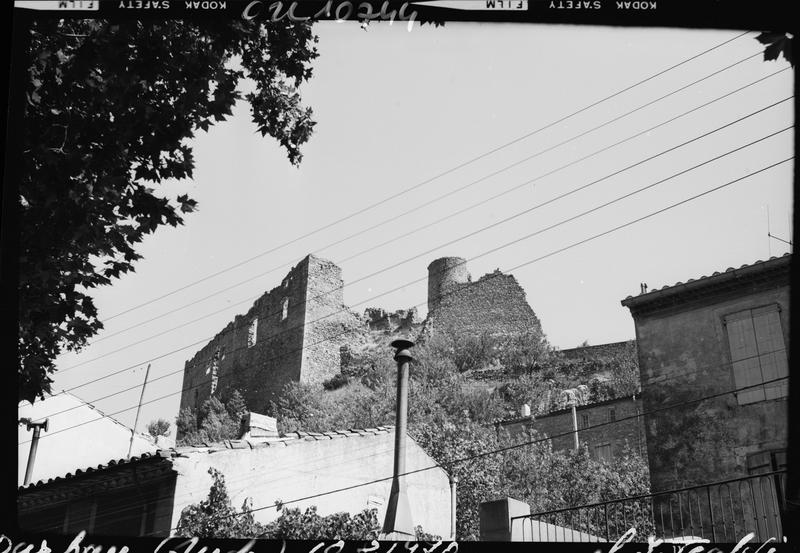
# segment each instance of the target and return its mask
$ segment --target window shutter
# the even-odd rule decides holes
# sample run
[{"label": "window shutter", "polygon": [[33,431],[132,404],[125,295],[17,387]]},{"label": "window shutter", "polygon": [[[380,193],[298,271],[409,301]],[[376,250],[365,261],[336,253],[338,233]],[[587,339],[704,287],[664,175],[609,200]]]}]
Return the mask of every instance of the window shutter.
[{"label": "window shutter", "polygon": [[[734,314],[725,318],[735,384],[737,389],[757,384],[763,381],[758,356],[758,351],[750,311],[746,311]],[[763,388],[750,388],[737,393],[739,405],[765,400],[765,396]]]},{"label": "window shutter", "polygon": [[[788,366],[787,357],[784,345],[779,312],[776,305],[753,310],[753,324],[760,355],[761,369],[764,381],[774,380],[788,375]],[[788,396],[788,379],[765,385],[765,393],[766,399],[772,399]]]}]

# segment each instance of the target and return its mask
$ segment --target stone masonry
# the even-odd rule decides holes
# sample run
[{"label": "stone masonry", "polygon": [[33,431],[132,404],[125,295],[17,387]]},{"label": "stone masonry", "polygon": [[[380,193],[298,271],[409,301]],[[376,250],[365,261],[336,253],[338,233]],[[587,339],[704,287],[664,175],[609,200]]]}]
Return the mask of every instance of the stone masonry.
[{"label": "stone masonry", "polygon": [[526,299],[525,292],[513,275],[506,275],[497,270],[473,282],[466,266],[466,259],[455,257],[435,259],[428,267],[428,315],[423,332],[428,333],[442,331],[464,335],[506,335],[530,332],[541,334],[541,324]]},{"label": "stone masonry", "polygon": [[293,381],[319,383],[339,372],[340,347],[364,332],[364,324],[358,316],[348,310],[343,303],[341,269],[332,262],[309,255],[292,268],[280,285],[261,296],[245,314],[238,316],[185,364],[183,388],[180,407],[197,407],[212,395],[227,389],[239,388],[250,409],[263,412],[286,384]]},{"label": "stone masonry", "polygon": [[181,409],[188,407],[197,408],[212,395],[222,396],[226,390],[237,389],[242,393],[249,409],[268,413],[268,405],[289,381],[320,384],[340,372],[354,350],[363,349],[365,343],[383,344],[389,335],[399,333],[413,338],[420,333],[442,330],[469,335],[509,335],[530,332],[541,333],[541,324],[526,300],[525,293],[514,277],[496,271],[473,282],[462,258],[440,258],[429,265],[428,318],[420,324],[415,308],[390,313],[380,308],[368,308],[363,317],[351,312],[343,301],[341,269],[333,262],[309,255],[292,268],[279,285],[261,296],[245,314],[238,316],[185,364]]}]

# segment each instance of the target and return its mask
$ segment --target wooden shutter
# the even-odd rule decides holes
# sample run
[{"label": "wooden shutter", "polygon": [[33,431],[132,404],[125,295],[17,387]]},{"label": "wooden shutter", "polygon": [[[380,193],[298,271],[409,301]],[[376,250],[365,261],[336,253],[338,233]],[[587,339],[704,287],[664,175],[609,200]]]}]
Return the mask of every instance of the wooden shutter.
[{"label": "wooden shutter", "polygon": [[[735,384],[735,388],[739,389],[763,382],[758,356],[758,351],[750,309],[730,315],[725,318]],[[737,393],[738,404],[742,405],[764,400],[766,396],[762,387],[750,388]]]}]

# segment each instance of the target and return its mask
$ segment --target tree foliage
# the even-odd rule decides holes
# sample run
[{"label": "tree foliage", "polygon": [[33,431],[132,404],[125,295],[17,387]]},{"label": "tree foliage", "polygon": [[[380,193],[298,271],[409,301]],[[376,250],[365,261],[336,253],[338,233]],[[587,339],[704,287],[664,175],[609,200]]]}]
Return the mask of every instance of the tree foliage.
[{"label": "tree foliage", "polygon": [[768,61],[777,60],[781,55],[793,68],[794,52],[794,36],[787,33],[763,32],[756,37],[756,40],[765,45],[764,54],[764,60]]},{"label": "tree foliage", "polygon": [[218,18],[206,21],[118,21],[39,18],[31,22],[23,112],[22,153],[18,203],[20,212],[19,303],[19,398],[32,401],[50,391],[53,360],[64,350],[78,350],[103,326],[89,291],[133,270],[139,256],[134,247],[160,226],[182,224],[184,215],[195,210],[198,204],[186,195],[167,197],[156,188],[166,180],[192,178],[194,165],[190,138],[231,114],[234,104],[243,97],[236,86],[246,77],[255,81],[255,89],[244,96],[252,108],[252,118],[260,133],[277,139],[294,165],[301,161],[300,147],[309,139],[314,125],[310,110],[302,105],[297,88],[312,75],[310,64],[317,54],[310,23],[283,21],[279,23]]},{"label": "tree foliage", "polygon": [[205,538],[252,538],[262,536],[265,528],[253,518],[251,501],[245,500],[240,511],[232,506],[223,475],[217,470],[210,467],[209,472],[212,478],[212,484],[207,498],[199,503],[188,506],[182,510],[176,530],[178,536]]},{"label": "tree foliage", "polygon": [[366,509],[354,515],[344,512],[322,516],[318,514],[316,506],[311,506],[302,511],[298,508],[281,507],[281,513],[275,520],[265,524],[257,522],[254,518],[252,500],[247,498],[239,511],[233,507],[226,486],[224,476],[216,469],[210,467],[209,472],[212,478],[212,484],[207,498],[199,503],[188,506],[182,510],[176,531],[177,535],[188,537],[209,538],[255,538],[278,539],[330,539],[369,540],[377,538],[381,527],[375,509]]},{"label": "tree foliage", "polygon": [[280,515],[276,520],[265,525],[262,537],[272,539],[286,539],[371,540],[377,538],[381,528],[377,515],[377,509],[366,509],[354,515],[346,512],[339,512],[324,516],[318,515],[316,506],[311,506],[302,511],[298,508],[289,508],[283,507]]},{"label": "tree foliage", "polygon": [[153,421],[148,424],[147,428],[147,432],[154,438],[161,436],[168,436],[170,432],[170,423],[164,419],[160,418],[157,420]]},{"label": "tree foliage", "polygon": [[177,445],[190,445],[238,438],[241,430],[241,423],[243,415],[247,412],[247,407],[241,393],[236,389],[224,391],[221,398],[213,396],[203,402],[197,411],[188,407],[183,408],[176,419]]},{"label": "tree foliage", "polygon": [[[504,349],[497,349],[476,338],[475,348],[469,358],[472,367],[462,372],[449,340],[432,340],[416,347],[410,369],[408,421],[410,435],[446,472],[459,478],[457,489],[457,536],[460,541],[479,537],[479,504],[505,495],[529,502],[534,511],[568,507],[649,491],[649,480],[646,462],[634,451],[624,451],[612,465],[591,458],[587,451],[552,451],[548,442],[512,448],[502,453],[487,454],[514,444],[509,437],[495,430],[493,421],[516,413],[521,404],[549,394],[551,406],[557,406],[567,388],[581,388],[584,402],[594,400],[590,387],[580,384],[590,375],[599,372],[610,373],[608,393],[616,393],[613,374],[619,371],[626,383],[635,366],[635,347],[625,346],[602,357],[569,361],[554,351],[545,356],[536,343],[516,350],[514,343],[507,341]],[[342,428],[370,427],[394,423],[396,394],[396,370],[393,363],[385,363],[388,353],[375,349],[376,359],[358,358],[351,367],[349,383],[333,391],[298,383],[288,384],[271,411],[282,431],[304,430],[318,432]],[[496,368],[506,381],[506,386],[493,388],[471,378],[477,372],[497,365],[498,358],[501,364],[517,359],[519,368],[530,362],[538,367],[533,370]],[[583,530],[600,531],[592,526]],[[525,439],[536,441],[535,435]]]}]

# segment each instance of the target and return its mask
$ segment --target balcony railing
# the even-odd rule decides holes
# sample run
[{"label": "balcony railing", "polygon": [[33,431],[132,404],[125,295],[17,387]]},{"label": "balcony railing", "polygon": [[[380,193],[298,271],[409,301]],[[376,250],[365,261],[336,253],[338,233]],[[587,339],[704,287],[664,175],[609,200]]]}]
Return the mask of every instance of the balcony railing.
[{"label": "balcony railing", "polygon": [[649,536],[665,540],[684,541],[694,538],[702,538],[718,543],[737,542],[752,531],[761,543],[772,537],[782,542],[782,514],[785,509],[786,470],[772,472],[673,490],[515,517],[511,519],[512,535],[521,541],[598,542],[615,542],[631,528],[636,530],[634,541],[646,541]]}]

